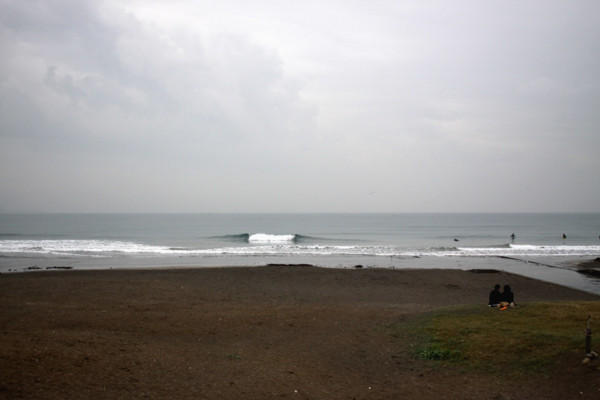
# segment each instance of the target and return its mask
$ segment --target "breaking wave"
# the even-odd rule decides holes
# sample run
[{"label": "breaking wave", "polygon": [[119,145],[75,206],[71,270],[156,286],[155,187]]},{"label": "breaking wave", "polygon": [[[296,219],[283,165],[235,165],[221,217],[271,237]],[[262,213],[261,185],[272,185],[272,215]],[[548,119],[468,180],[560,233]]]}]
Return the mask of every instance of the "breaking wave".
[{"label": "breaking wave", "polygon": [[288,234],[290,235],[277,235],[261,233],[257,233],[255,234],[249,235],[248,242],[251,243],[294,243],[296,239],[296,235]]},{"label": "breaking wave", "polygon": [[[243,242],[244,243],[299,243],[314,240],[314,241],[319,240],[318,238],[297,234],[285,234],[251,233],[243,233],[241,234],[228,235],[213,237],[213,239],[224,240],[222,241],[237,243]],[[320,239],[326,241],[326,239]]]},{"label": "breaking wave", "polygon": [[600,246],[574,246],[514,245],[516,244],[479,247],[442,247],[410,248],[399,246],[361,245],[343,245],[323,239],[299,235],[280,235],[257,233],[219,237],[219,245],[207,248],[193,247],[179,247],[152,245],[126,241],[102,240],[0,240],[0,255],[7,256],[39,255],[80,256],[116,256],[120,255],[141,256],[216,256],[229,255],[244,256],[279,255],[292,256],[296,255],[323,256],[333,255],[352,256],[418,257],[423,256],[450,257],[515,256],[596,256],[600,254]]}]

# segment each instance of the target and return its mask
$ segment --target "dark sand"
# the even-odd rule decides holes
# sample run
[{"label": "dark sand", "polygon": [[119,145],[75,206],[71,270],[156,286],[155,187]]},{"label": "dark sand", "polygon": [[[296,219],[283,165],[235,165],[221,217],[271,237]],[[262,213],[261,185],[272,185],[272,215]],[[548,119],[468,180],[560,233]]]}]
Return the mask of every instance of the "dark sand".
[{"label": "dark sand", "polygon": [[487,295],[495,283],[511,285],[520,304],[536,301],[599,300],[598,296],[506,273],[482,273],[453,270],[322,269],[310,267],[272,266],[265,267],[127,271],[57,271],[0,275],[0,398],[55,399],[472,399],[600,399],[600,370],[595,366],[582,367],[583,350],[556,364],[549,376],[517,380],[501,376],[434,367],[429,363],[414,358],[410,344],[392,338],[387,327],[443,306],[487,303]]}]

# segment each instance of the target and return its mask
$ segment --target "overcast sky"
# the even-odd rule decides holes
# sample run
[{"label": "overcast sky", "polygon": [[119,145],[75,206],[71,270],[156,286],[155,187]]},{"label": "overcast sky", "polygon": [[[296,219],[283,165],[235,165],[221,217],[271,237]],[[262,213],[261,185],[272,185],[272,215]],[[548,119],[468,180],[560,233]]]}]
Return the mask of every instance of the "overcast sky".
[{"label": "overcast sky", "polygon": [[0,211],[15,212],[439,212],[600,211],[600,2],[571,0],[486,1],[280,0],[162,1],[0,0]]}]

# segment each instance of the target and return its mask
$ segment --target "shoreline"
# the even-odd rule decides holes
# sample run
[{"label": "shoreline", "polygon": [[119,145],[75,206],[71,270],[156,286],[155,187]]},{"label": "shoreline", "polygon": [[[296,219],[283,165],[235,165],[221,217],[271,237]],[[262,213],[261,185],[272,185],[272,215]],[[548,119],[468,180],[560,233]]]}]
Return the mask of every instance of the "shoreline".
[{"label": "shoreline", "polygon": [[462,398],[481,398],[482,394],[506,398],[561,399],[580,393],[573,374],[558,374],[519,382],[507,378],[435,368],[413,357],[410,343],[390,337],[388,326],[414,320],[441,307],[479,304],[487,309],[487,295],[495,283],[511,285],[521,308],[538,301],[600,301],[600,296],[501,271],[467,271],[452,269],[388,269],[366,268],[345,269],[273,265],[256,267],[47,271],[42,274],[0,274],[0,323],[3,329],[0,339],[0,398],[69,398],[230,399],[298,398],[359,399],[403,398],[408,400],[445,398],[450,391]]},{"label": "shoreline", "polygon": [[465,270],[484,269],[499,270],[595,294],[600,295],[600,259],[593,256],[588,257],[550,258],[539,257],[532,259],[525,259],[501,256],[483,256],[481,257],[416,257],[387,259],[380,257],[315,258],[301,257],[259,257],[253,258],[243,257],[195,258],[159,258],[153,257],[115,258],[57,257],[35,258],[0,258],[0,274],[7,274],[27,272],[46,272],[52,270],[139,270],[188,269],[239,267],[255,268],[273,264],[278,265],[307,265],[327,269],[353,269],[360,266],[366,269],[384,269],[395,270],[422,269],[426,270],[433,269]]}]

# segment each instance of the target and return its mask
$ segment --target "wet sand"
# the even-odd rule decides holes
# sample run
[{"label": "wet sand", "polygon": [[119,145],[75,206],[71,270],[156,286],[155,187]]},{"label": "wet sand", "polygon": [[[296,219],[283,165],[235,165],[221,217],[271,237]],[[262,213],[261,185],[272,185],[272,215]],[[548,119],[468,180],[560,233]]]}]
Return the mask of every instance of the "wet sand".
[{"label": "wet sand", "polygon": [[331,269],[306,266],[269,266],[265,267],[82,271],[46,271],[0,275],[0,398],[54,399],[59,398],[112,399],[259,399],[282,398],[305,399],[530,399],[598,398],[600,394],[600,370],[580,367],[581,354],[576,354],[551,376],[516,383],[498,376],[434,368],[412,356],[410,345],[393,338],[387,327],[394,323],[409,321],[421,314],[443,306],[477,304],[484,307],[493,284],[510,284],[520,304],[537,301],[600,300],[599,296],[503,272],[446,270]]}]

